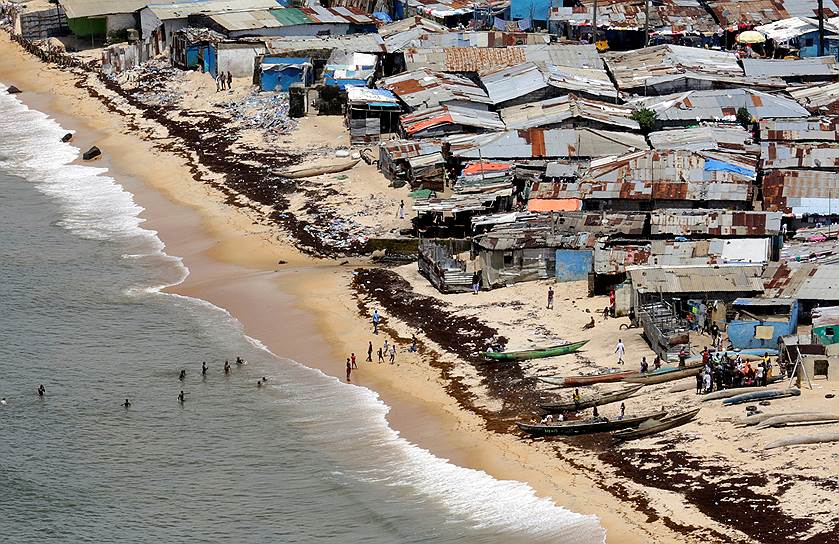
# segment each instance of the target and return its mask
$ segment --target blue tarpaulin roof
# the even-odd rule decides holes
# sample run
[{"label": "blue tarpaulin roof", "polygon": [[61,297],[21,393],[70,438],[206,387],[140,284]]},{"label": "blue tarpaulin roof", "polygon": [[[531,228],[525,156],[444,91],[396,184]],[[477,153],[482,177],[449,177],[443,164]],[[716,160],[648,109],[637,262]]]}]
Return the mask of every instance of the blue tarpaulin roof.
[{"label": "blue tarpaulin roof", "polygon": [[392,21],[391,17],[386,13],[384,12],[373,12],[372,15],[375,18],[386,23],[391,23]]},{"label": "blue tarpaulin roof", "polygon": [[714,159],[707,158],[705,162],[704,171],[726,171],[746,176],[754,176],[755,172],[746,168]]}]

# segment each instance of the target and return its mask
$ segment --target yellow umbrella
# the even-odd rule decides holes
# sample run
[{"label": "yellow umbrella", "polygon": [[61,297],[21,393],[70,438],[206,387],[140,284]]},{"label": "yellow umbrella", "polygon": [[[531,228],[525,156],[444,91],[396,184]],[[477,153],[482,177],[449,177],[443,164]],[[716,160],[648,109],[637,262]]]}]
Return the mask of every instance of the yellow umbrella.
[{"label": "yellow umbrella", "polygon": [[759,32],[753,30],[749,31],[745,31],[739,34],[736,39],[737,43],[752,44],[763,43],[767,40],[765,36]]}]

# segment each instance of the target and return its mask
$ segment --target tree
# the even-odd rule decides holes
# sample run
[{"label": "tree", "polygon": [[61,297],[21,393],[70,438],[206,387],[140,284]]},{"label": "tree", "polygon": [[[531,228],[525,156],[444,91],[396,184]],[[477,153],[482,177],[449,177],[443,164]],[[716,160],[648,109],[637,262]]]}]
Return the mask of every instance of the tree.
[{"label": "tree", "polygon": [[632,113],[631,118],[639,124],[642,134],[646,135],[655,130],[658,120],[656,112],[647,108],[642,108]]},{"label": "tree", "polygon": [[752,122],[752,117],[750,113],[746,107],[740,107],[736,113],[736,121],[740,124],[747,129]]}]

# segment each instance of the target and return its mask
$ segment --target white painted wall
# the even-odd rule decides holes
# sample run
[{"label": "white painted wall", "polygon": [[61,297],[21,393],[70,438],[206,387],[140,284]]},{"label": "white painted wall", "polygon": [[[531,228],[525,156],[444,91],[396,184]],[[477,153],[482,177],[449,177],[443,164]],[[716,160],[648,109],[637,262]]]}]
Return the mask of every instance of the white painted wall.
[{"label": "white painted wall", "polygon": [[230,72],[233,77],[253,77],[256,57],[267,53],[267,49],[262,44],[249,44],[246,46],[242,44],[219,44],[217,52],[217,70],[220,72]]}]

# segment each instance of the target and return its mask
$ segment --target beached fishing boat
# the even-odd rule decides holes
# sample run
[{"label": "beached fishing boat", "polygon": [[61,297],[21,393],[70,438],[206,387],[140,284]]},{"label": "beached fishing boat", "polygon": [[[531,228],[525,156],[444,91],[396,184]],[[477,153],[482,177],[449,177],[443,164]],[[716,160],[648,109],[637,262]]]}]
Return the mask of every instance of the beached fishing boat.
[{"label": "beached fishing boat", "polygon": [[609,420],[604,417],[582,420],[561,422],[550,424],[530,424],[522,422],[517,422],[517,426],[523,431],[534,436],[559,436],[585,434],[591,434],[615,431],[635,427],[647,420],[659,420],[667,414],[666,410],[661,412],[640,416]]},{"label": "beached fishing boat", "polygon": [[641,438],[659,433],[685,424],[693,420],[700,410],[700,407],[686,412],[665,417],[658,420],[652,420],[642,423],[635,429],[627,429],[614,433],[615,439],[623,441]]},{"label": "beached fishing boat", "polygon": [[294,167],[285,170],[280,174],[284,177],[292,179],[297,179],[333,173],[337,173],[351,169],[358,163],[360,159],[350,159],[325,165],[316,166]]},{"label": "beached fishing boat", "polygon": [[538,379],[546,383],[562,387],[574,387],[585,386],[600,383],[605,383],[616,382],[628,377],[639,374],[639,372],[633,370],[629,371],[615,369],[600,374],[557,377],[543,377]]},{"label": "beached fishing boat", "polygon": [[625,378],[622,381],[629,383],[633,383],[647,385],[651,385],[673,381],[696,375],[702,371],[703,365],[701,364],[691,366],[687,366],[683,368],[675,368],[661,369],[651,372]]},{"label": "beached fishing boat", "polygon": [[763,450],[765,450],[794,445],[814,444],[835,442],[839,441],[839,432],[831,432],[812,435],[799,435],[787,438],[783,438],[772,442],[766,445]]},{"label": "beached fishing boat", "polygon": [[633,385],[622,390],[587,399],[582,399],[578,402],[566,402],[543,404],[539,406],[548,413],[575,412],[596,406],[600,406],[627,399],[642,388],[644,385]]},{"label": "beached fishing boat", "polygon": [[797,396],[801,394],[800,390],[795,388],[790,389],[776,390],[769,390],[759,391],[738,395],[724,400],[722,405],[726,406],[735,405],[750,402],[756,402],[764,400],[768,400],[779,399],[788,397]]},{"label": "beached fishing boat", "polygon": [[839,414],[829,413],[809,412],[811,413],[787,414],[777,415],[767,419],[757,425],[756,430],[774,427],[817,425],[839,423]]},{"label": "beached fishing boat", "polygon": [[499,352],[484,352],[483,354],[486,358],[498,361],[518,361],[543,358],[552,357],[572,353],[577,351],[586,344],[588,340],[547,347],[521,351]]}]

